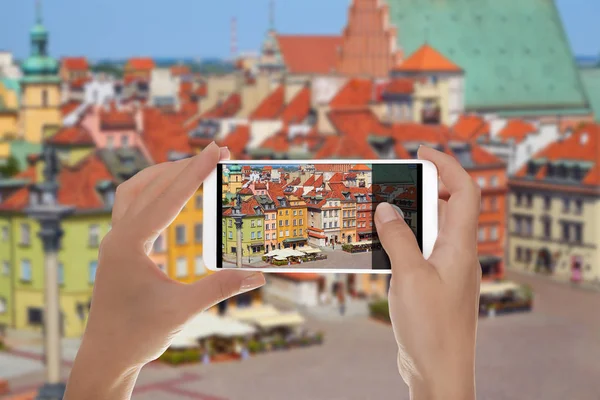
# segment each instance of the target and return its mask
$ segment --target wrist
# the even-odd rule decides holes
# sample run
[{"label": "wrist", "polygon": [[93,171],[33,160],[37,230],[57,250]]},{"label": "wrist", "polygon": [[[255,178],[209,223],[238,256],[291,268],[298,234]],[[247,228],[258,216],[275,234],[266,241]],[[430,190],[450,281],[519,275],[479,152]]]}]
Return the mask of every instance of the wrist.
[{"label": "wrist", "polygon": [[128,364],[122,361],[119,355],[86,344],[84,339],[81,345],[73,365],[67,386],[65,400],[84,398],[92,400],[117,399],[129,399],[142,366],[135,364]]}]

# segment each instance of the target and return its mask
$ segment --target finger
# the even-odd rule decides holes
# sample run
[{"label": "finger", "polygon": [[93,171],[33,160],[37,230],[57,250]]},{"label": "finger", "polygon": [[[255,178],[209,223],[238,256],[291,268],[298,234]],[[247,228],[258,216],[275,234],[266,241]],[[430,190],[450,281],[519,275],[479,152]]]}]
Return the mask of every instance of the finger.
[{"label": "finger", "polygon": [[441,233],[448,236],[446,239],[458,246],[469,245],[477,242],[477,232],[478,218],[480,210],[480,189],[466,171],[454,157],[425,146],[420,146],[418,154],[420,159],[431,161],[437,166],[441,180],[448,191],[450,195],[445,220],[445,230]]},{"label": "finger", "polygon": [[208,276],[192,284],[180,287],[181,304],[186,306],[184,309],[185,317],[188,318],[213,306],[220,302],[238,294],[244,293],[259,288],[265,284],[265,278],[261,272],[246,271],[224,270]]},{"label": "finger", "polygon": [[121,219],[131,204],[148,184],[152,182],[165,170],[169,168],[169,163],[162,163],[146,168],[139,172],[129,179],[118,186],[115,195],[115,200],[112,212],[112,226]]},{"label": "finger", "polygon": [[390,258],[392,265],[392,274],[401,274],[408,269],[421,265],[424,259],[414,234],[399,213],[388,203],[382,203],[377,206],[375,214],[376,229],[380,241],[384,249]]},{"label": "finger", "polygon": [[138,213],[132,217],[132,236],[139,239],[144,243],[148,240],[153,239],[173,221],[184,206],[196,192],[203,181],[215,168],[220,156],[219,147],[213,142],[198,155],[192,158],[185,168],[174,178],[172,183]]},{"label": "finger", "polygon": [[442,230],[445,220],[446,212],[448,205],[446,201],[442,199],[438,199],[438,234]]}]

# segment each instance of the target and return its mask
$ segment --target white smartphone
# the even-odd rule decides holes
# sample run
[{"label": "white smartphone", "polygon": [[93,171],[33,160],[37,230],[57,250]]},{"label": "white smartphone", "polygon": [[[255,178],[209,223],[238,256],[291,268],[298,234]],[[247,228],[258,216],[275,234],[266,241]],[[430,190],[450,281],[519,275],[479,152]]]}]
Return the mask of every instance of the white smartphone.
[{"label": "white smartphone", "polygon": [[431,254],[438,233],[438,174],[434,163],[420,160],[317,160],[247,161],[222,161],[204,183],[204,214],[203,257],[207,267],[214,271],[229,268],[270,272],[373,273],[391,273],[390,262],[378,239],[374,218],[376,206],[382,202],[388,202],[398,207],[406,222],[410,226],[425,257]]}]

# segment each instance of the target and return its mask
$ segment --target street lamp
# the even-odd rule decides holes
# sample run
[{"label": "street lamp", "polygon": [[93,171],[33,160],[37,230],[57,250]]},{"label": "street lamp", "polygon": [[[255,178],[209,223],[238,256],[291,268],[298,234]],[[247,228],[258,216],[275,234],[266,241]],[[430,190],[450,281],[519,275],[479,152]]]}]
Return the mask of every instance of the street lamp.
[{"label": "street lamp", "polygon": [[57,194],[59,186],[56,179],[59,172],[59,163],[55,150],[45,144],[43,152],[44,164],[44,181],[32,187],[31,190],[38,195],[31,197],[30,205],[26,210],[27,215],[40,223],[40,230],[38,234],[42,241],[44,252],[44,289],[45,307],[43,316],[45,348],[45,357],[46,381],[39,391],[36,400],[59,400],[63,398],[66,386],[61,380],[60,374],[61,366],[61,338],[58,269],[58,252],[62,235],[61,220],[74,212],[74,207],[61,205],[57,202]]},{"label": "street lamp", "polygon": [[232,209],[232,216],[234,220],[236,228],[236,267],[241,269],[242,265],[242,256],[243,252],[242,243],[242,235],[243,217],[245,216],[242,212],[242,202],[241,197],[238,192],[236,196],[236,205]]}]

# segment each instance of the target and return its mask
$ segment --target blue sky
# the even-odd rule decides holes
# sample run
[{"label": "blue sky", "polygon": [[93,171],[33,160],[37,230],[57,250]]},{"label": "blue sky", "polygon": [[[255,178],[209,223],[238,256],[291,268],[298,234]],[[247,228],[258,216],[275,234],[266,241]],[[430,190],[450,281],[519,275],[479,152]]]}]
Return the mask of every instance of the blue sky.
[{"label": "blue sky", "polygon": [[[50,51],[54,57],[66,55],[84,55],[90,58],[121,58],[133,56],[178,57],[228,57],[230,47],[230,21],[234,15],[238,21],[238,46],[240,50],[257,50],[268,26],[268,0],[51,0],[43,3],[44,22],[51,33]],[[289,33],[339,33],[346,22],[346,11],[350,0],[276,0],[276,26],[279,31]],[[600,53],[600,0],[556,0],[575,55],[596,55]],[[2,13],[5,19],[0,24],[0,50],[10,50],[19,58],[29,53],[28,32],[34,20],[34,0],[2,0]]]}]

